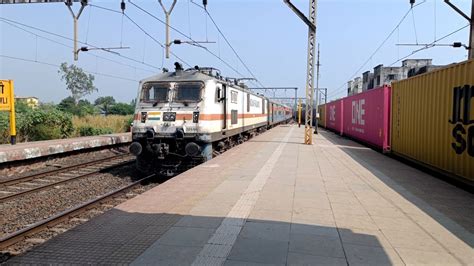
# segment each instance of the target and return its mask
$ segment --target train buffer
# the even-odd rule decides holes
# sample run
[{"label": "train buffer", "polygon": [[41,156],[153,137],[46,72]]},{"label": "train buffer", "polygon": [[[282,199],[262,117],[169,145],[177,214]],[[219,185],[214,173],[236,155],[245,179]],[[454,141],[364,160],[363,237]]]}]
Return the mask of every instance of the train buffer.
[{"label": "train buffer", "polygon": [[85,223],[35,247],[24,255],[12,258],[8,263],[61,263],[181,265],[344,265],[361,264],[365,265],[412,264],[466,265],[473,262],[474,196],[468,192],[401,162],[351,141],[322,130],[315,136],[313,145],[303,145],[302,129],[295,126],[280,126],[256,137],[199,166],[195,167]]}]

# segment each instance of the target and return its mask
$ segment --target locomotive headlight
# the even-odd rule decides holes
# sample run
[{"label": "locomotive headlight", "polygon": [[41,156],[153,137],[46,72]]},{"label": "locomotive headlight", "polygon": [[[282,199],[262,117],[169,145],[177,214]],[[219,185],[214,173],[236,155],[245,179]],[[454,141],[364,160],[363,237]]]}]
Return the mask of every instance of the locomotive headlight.
[{"label": "locomotive headlight", "polygon": [[199,121],[199,112],[193,112],[193,123],[198,123]]},{"label": "locomotive headlight", "polygon": [[145,123],[147,118],[147,112],[141,112],[141,123]]}]

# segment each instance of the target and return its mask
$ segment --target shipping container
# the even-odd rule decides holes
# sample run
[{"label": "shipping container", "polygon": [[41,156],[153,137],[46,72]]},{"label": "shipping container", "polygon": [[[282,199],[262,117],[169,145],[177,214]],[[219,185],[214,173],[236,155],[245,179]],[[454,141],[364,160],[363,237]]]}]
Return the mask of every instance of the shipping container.
[{"label": "shipping container", "polygon": [[374,89],[373,89],[351,96],[344,98],[343,103],[343,134],[363,142],[369,145],[384,151],[389,151],[390,146],[389,143],[390,139],[389,137],[390,133],[389,129],[390,125],[390,87],[386,86]]},{"label": "shipping container", "polygon": [[326,128],[327,128],[340,134],[341,136],[343,133],[343,99],[340,99],[326,104]]},{"label": "shipping container", "polygon": [[325,128],[326,126],[326,105],[324,104],[318,106],[318,111],[319,115],[318,124],[319,126]]},{"label": "shipping container", "polygon": [[391,149],[396,154],[413,160],[431,168],[436,169],[450,176],[459,178],[472,186],[474,182],[474,59],[460,63],[451,65],[441,69],[394,83],[392,88]]}]

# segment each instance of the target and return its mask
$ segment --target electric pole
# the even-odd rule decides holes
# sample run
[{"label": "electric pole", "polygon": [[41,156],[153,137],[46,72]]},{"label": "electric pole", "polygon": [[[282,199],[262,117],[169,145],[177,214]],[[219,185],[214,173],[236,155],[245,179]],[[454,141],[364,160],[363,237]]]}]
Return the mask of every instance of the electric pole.
[{"label": "electric pole", "polygon": [[78,56],[79,50],[77,46],[78,40],[78,31],[77,26],[79,18],[82,13],[82,12],[87,5],[88,4],[88,0],[81,0],[81,7],[76,15],[72,9],[72,7],[73,1],[69,0],[66,0],[65,3],[69,10],[73,18],[74,32],[74,52],[73,50],[74,56],[74,60],[76,61],[78,60]]},{"label": "electric pole", "polygon": [[170,33],[169,35],[170,27],[169,23],[170,21],[170,16],[174,8],[177,1],[178,0],[173,0],[173,2],[169,10],[167,10],[162,2],[162,0],[158,0],[165,14],[166,22],[166,41],[165,46],[166,52],[166,56],[167,60],[169,58],[171,42],[170,41]]},{"label": "electric pole", "polygon": [[446,4],[447,4],[458,13],[469,21],[470,25],[470,32],[469,45],[468,49],[469,51],[468,55],[468,59],[474,59],[474,0],[472,0],[471,7],[471,15],[470,17],[457,7],[448,0],[444,0]]},{"label": "electric pole", "polygon": [[289,1],[291,0],[283,0],[295,14],[307,24],[308,28],[308,45],[307,68],[306,95],[306,101],[305,124],[305,133],[304,140],[305,144],[312,145],[312,128],[313,108],[314,86],[314,66],[315,56],[314,58],[316,35],[316,12],[317,0],[309,0],[309,19]]},{"label": "electric pole", "polygon": [[319,69],[320,71],[320,45],[318,42],[317,59],[317,65],[316,63],[317,69],[316,87],[315,92],[316,94],[314,98],[315,98],[315,104],[314,104],[316,112],[315,117],[314,135],[315,134],[319,133],[317,132],[318,124],[317,126],[319,111],[318,107],[319,101],[319,89],[320,91],[319,84],[319,80],[320,74]]}]

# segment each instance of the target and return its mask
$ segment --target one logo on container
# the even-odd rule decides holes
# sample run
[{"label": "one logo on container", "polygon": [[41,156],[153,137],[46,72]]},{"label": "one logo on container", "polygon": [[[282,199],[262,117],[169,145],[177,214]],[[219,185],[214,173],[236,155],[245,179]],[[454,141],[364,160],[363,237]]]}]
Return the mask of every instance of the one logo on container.
[{"label": "one logo on container", "polygon": [[352,124],[357,125],[365,125],[365,121],[363,116],[365,115],[365,111],[364,107],[365,103],[365,99],[362,99],[358,100],[352,101]]},{"label": "one logo on container", "polygon": [[336,121],[336,107],[337,106],[333,105],[329,107],[329,120],[332,121]]},{"label": "one logo on container", "polygon": [[352,101],[351,105],[352,105],[351,109],[352,115],[352,119],[351,121],[353,125],[352,130],[356,132],[363,133],[365,132],[363,128],[356,127],[359,126],[364,126],[365,124],[365,118],[364,120],[365,110],[364,106],[365,104],[365,99],[358,99],[360,100],[356,100]]},{"label": "one logo on container", "polygon": [[453,95],[452,106],[453,106],[451,119],[448,122],[455,125],[452,131],[452,135],[455,141],[450,144],[456,153],[456,154],[460,155],[467,151],[469,156],[474,157],[474,114],[470,114],[473,108],[472,104],[472,98],[474,98],[474,86],[465,85],[462,87],[455,87],[453,90]]}]

